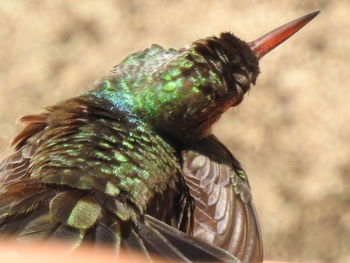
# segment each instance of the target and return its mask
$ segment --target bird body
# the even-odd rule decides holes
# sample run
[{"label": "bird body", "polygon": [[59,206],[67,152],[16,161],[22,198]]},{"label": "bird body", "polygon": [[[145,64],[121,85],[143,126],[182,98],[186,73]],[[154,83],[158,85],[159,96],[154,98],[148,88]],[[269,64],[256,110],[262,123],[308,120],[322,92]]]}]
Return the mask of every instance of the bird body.
[{"label": "bird body", "polygon": [[211,134],[211,127],[227,109],[240,103],[251,84],[255,83],[259,71],[258,58],[249,45],[230,33],[224,33],[217,37],[212,37],[196,41],[189,48],[177,50],[163,48],[155,44],[143,51],[130,55],[105,76],[94,83],[92,89],[77,97],[48,108],[44,114],[24,116],[21,120],[25,127],[12,141],[16,152],[2,162],[0,169],[0,233],[14,236],[18,239],[32,239],[44,241],[62,239],[71,244],[72,250],[87,242],[108,245],[117,250],[140,249],[151,262],[153,253],[187,262],[197,261],[262,262],[262,242],[257,218],[252,201],[248,179],[239,163],[220,141]]}]

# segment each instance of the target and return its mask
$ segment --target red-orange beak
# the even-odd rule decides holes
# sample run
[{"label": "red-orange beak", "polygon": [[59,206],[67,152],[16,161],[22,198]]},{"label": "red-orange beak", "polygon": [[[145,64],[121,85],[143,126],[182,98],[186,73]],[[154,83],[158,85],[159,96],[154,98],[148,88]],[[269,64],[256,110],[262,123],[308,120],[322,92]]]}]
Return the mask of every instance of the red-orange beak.
[{"label": "red-orange beak", "polygon": [[316,16],[318,15],[320,11],[316,11],[294,20],[280,27],[255,40],[248,43],[251,48],[255,53],[259,59],[290,37],[299,30]]}]

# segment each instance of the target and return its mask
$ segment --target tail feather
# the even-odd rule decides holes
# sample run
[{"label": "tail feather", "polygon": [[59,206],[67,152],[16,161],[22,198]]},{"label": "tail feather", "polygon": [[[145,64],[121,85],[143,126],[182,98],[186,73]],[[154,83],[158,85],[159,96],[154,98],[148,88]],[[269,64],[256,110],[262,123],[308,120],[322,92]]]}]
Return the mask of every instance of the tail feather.
[{"label": "tail feather", "polygon": [[[182,254],[188,260],[184,262],[224,262],[239,263],[240,261],[231,254],[226,251],[222,249],[207,243],[203,242],[176,229],[150,216],[145,216],[147,224],[142,227],[141,233],[143,233],[142,238],[149,238],[149,232],[158,232],[162,236],[163,241],[165,238],[166,244],[169,244]],[[158,250],[164,249],[158,242]],[[155,239],[155,246],[160,239]],[[148,229],[147,231],[144,229]],[[140,232],[140,226],[139,229]]]},{"label": "tail feather", "polygon": [[141,237],[145,242],[146,246],[149,250],[155,254],[161,255],[161,256],[182,262],[186,262],[190,263],[191,261],[187,258],[170,242],[161,234],[155,229],[146,225],[141,225],[139,226],[138,227],[138,231]]},{"label": "tail feather", "polygon": [[153,263],[153,261],[150,254],[143,241],[136,231],[133,229],[132,229],[129,234],[127,238],[123,239],[123,243],[124,253],[125,251],[127,255],[128,254],[130,253],[131,255],[137,251],[139,254],[140,252],[144,255],[148,262]]}]

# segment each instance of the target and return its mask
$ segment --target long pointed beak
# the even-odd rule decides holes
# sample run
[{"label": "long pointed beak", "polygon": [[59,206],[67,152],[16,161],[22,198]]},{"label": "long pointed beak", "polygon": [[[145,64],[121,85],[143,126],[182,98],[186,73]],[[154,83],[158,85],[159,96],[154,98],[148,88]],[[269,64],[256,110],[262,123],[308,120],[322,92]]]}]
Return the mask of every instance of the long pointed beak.
[{"label": "long pointed beak", "polygon": [[284,25],[279,27],[263,36],[255,40],[248,43],[251,48],[255,53],[259,59],[290,37],[299,30],[316,16],[318,15],[320,11],[315,11],[292,21]]}]

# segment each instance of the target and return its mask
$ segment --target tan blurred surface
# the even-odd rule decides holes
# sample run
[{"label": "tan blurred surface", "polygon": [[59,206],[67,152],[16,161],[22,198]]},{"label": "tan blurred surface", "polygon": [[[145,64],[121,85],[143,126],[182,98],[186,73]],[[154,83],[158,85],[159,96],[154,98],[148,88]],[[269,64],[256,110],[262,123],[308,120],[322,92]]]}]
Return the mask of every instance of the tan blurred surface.
[{"label": "tan blurred surface", "polygon": [[[59,243],[48,245],[37,243],[18,243],[1,240],[0,243],[0,262],[23,263],[78,263],[108,263],[112,262],[125,263],[146,263],[150,262],[144,257],[136,253],[128,253],[122,252],[120,256],[117,256],[111,249],[99,248],[88,246],[83,247],[77,250],[73,253],[68,253],[66,249],[70,250],[63,244]],[[157,263],[177,263],[174,261],[166,260],[157,258]],[[264,263],[287,263],[289,262],[271,261],[264,261]]]},{"label": "tan blurred surface", "polygon": [[350,160],[350,104],[348,100],[350,93],[350,44],[349,38],[350,18],[350,4],[348,0],[263,1],[259,0],[239,1],[184,0],[120,1],[70,1],[0,0],[0,145],[2,158],[10,152],[7,147],[10,139],[20,128],[14,121],[21,115],[38,112],[42,106],[53,104],[87,90],[88,85],[132,52],[146,48],[152,43],[178,48],[197,39],[230,30],[243,39],[251,40],[284,23],[314,10],[322,10],[321,14],[292,38],[261,60],[261,74],[257,82],[240,106],[226,114],[214,131],[229,147],[241,162],[249,174],[262,227],[266,258],[299,261],[321,260],[331,262],[350,262],[349,244],[350,240]]},{"label": "tan blurred surface", "polygon": [[[101,263],[110,263],[114,262],[123,263],[145,263],[149,262],[142,256],[136,253],[122,253],[118,256],[110,249],[102,248],[100,247],[84,246],[74,251],[74,253],[69,252],[69,248],[63,244],[59,243],[52,244],[50,245],[38,243],[25,243],[27,242],[19,243],[11,242],[2,240],[0,243],[0,262],[23,263]],[[167,263],[176,262],[161,259],[157,259],[157,263]]]}]

